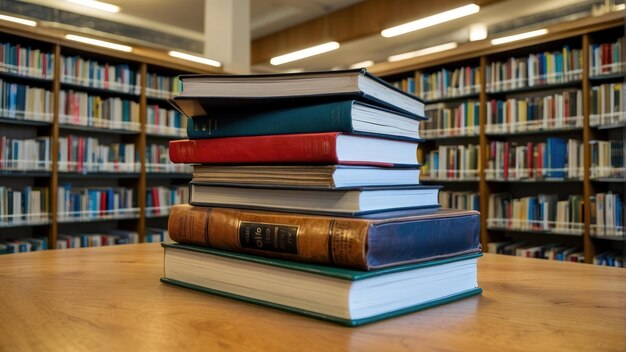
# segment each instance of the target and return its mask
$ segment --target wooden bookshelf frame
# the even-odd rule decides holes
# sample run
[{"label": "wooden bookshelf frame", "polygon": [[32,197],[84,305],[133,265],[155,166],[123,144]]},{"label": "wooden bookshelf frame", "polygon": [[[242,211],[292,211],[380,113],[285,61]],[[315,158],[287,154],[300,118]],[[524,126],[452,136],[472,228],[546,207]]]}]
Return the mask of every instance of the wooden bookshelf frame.
[{"label": "wooden bookshelf frame", "polygon": [[[136,66],[140,76],[139,86],[141,90],[138,96],[139,109],[140,131],[136,136],[135,143],[140,162],[140,171],[135,188],[139,213],[134,229],[138,232],[140,242],[145,242],[147,217],[146,212],[146,195],[148,175],[146,169],[146,159],[147,137],[146,129],[147,115],[147,104],[146,83],[149,65],[163,70],[184,73],[209,73],[220,74],[225,72],[221,69],[171,57],[163,50],[134,45],[131,53],[122,52],[66,40],[63,35],[67,32],[52,28],[40,27],[34,28],[23,26],[0,23],[0,32],[14,36],[49,44],[53,49],[49,51],[55,58],[52,84],[53,102],[53,121],[51,127],[51,151],[52,169],[50,177],[50,222],[48,226],[48,246],[50,250],[56,248],[59,222],[57,205],[59,180],[60,175],[58,161],[60,128],[59,109],[59,100],[61,88],[61,53],[64,48],[85,52],[87,57],[91,54],[102,57],[125,61]],[[111,95],[116,96],[116,92],[112,90]],[[15,124],[21,124],[20,120]]]},{"label": "wooden bookshelf frame", "polygon": [[[480,105],[480,128],[479,141],[481,147],[478,191],[480,199],[481,221],[481,242],[485,250],[491,238],[487,225],[489,186],[485,177],[488,139],[486,132],[486,104],[488,97],[486,90],[486,69],[490,56],[507,52],[518,49],[523,49],[556,41],[573,38],[581,38],[583,65],[581,88],[583,92],[583,117],[582,140],[584,146],[583,203],[589,205],[589,200],[593,193],[593,186],[590,178],[591,154],[591,148],[589,142],[593,139],[594,131],[590,126],[590,98],[589,93],[591,85],[589,74],[590,70],[589,53],[590,35],[596,32],[609,29],[617,29],[624,26],[624,11],[618,11],[603,15],[546,26],[548,34],[538,37],[496,46],[491,45],[489,40],[485,40],[463,44],[454,49],[444,52],[396,62],[379,63],[367,69],[381,78],[405,76],[409,77],[414,76],[416,83],[416,92],[419,92],[419,72],[431,68],[451,65],[473,59],[479,59],[481,88],[479,95]],[[590,234],[591,224],[591,210],[588,206],[584,208],[584,232],[582,238],[582,246],[586,263],[592,263],[594,255],[598,254],[593,238]],[[540,52],[538,48],[529,50],[529,52]],[[529,88],[530,92],[538,88]]]}]

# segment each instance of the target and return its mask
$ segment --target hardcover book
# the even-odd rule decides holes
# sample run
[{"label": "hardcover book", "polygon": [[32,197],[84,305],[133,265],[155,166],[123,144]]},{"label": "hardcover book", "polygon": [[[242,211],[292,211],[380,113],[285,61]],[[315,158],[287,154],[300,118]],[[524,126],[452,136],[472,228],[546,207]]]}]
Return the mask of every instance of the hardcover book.
[{"label": "hardcover book", "polygon": [[340,165],[235,165],[231,166],[219,165],[193,165],[192,181],[229,185],[240,184],[270,187],[288,187],[337,189],[355,187],[378,186],[419,185],[420,168],[392,168]]},{"label": "hardcover book", "polygon": [[206,138],[303,133],[336,132],[379,136],[420,141],[419,130],[420,121],[426,118],[409,115],[353,100],[347,100],[322,104],[300,106],[264,112],[256,110],[241,113],[215,114],[188,118],[187,129],[188,137],[192,139]]},{"label": "hardcover book", "polygon": [[169,142],[169,152],[171,161],[175,163],[210,164],[270,164],[274,163],[309,164],[331,164],[364,165],[389,167],[396,166],[418,166],[417,153],[418,143],[412,142],[346,134],[335,132],[325,133],[290,134],[280,135],[235,137],[187,140],[177,140]]},{"label": "hardcover book", "polygon": [[312,189],[255,187],[245,185],[229,186],[209,183],[191,182],[190,197],[190,205],[235,207],[284,211],[353,215],[392,210],[415,208],[426,208],[439,207],[438,196],[439,186],[399,186],[348,188],[331,190],[325,189]]},{"label": "hardcover book", "polygon": [[417,97],[407,93],[372,75],[364,69],[312,72],[272,74],[226,75],[196,74],[179,76],[184,85],[181,94],[169,101],[184,114],[189,117],[206,116],[216,111],[227,111],[253,109],[274,109],[335,100],[356,99],[419,116],[424,116],[424,102]]},{"label": "hardcover book", "polygon": [[482,293],[477,283],[477,259],[482,254],[478,253],[366,272],[326,266],[286,261],[187,245],[163,243],[164,251],[164,274],[162,282],[239,300],[297,313],[349,326],[356,326],[428,308]]},{"label": "hardcover book", "polygon": [[240,252],[269,257],[367,270],[438,259],[480,251],[480,216],[478,211],[446,209],[414,209],[403,211],[376,213],[358,217],[328,216],[227,208],[215,208],[186,205],[173,205],[169,219],[168,232],[173,241],[235,252]]}]

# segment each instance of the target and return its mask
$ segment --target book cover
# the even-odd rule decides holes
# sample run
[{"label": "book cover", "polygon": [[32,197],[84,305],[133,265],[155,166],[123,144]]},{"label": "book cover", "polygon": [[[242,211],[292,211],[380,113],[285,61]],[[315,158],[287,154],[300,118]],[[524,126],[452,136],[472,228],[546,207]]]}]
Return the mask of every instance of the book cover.
[{"label": "book cover", "polygon": [[260,112],[257,108],[252,111],[227,113],[222,114],[216,113],[206,116],[188,117],[187,132],[189,139],[226,137],[305,133],[336,132],[342,132],[420,141],[419,132],[419,120],[426,120],[423,118],[401,113],[352,100],[348,100],[321,104],[300,106]]},{"label": "book cover", "polygon": [[[366,272],[328,266],[287,261],[181,244],[162,243],[164,250],[164,275],[161,282],[296,313],[348,326],[357,326],[447,303],[482,293],[476,282],[476,260],[483,254],[476,252],[464,255]],[[354,300],[346,300],[344,294],[357,297],[356,301],[375,299],[382,307],[360,312]],[[238,284],[238,276],[248,271],[254,271],[257,275]],[[411,291],[409,299],[392,297],[399,291]],[[271,283],[276,280],[293,289],[285,290]],[[389,292],[384,299],[378,295],[385,290]],[[434,280],[438,283],[437,289],[430,283]],[[386,285],[379,285],[388,278],[390,282]],[[307,285],[316,287],[313,293]],[[408,286],[403,283],[413,280]],[[424,296],[423,291],[432,291]],[[454,266],[458,270],[450,270]]]},{"label": "book cover", "polygon": [[415,166],[419,165],[417,158],[418,143],[412,142],[362,136],[358,136],[335,132],[325,133],[289,134],[279,135],[215,138],[211,139],[177,140],[169,142],[169,152],[170,160],[175,163],[230,164],[270,164],[281,163],[304,164],[336,164],[381,166],[385,167],[402,166]]},{"label": "book cover", "polygon": [[407,263],[425,261],[478,251],[481,247],[479,238],[480,216],[477,211],[445,209],[415,209],[402,211],[384,212],[356,217],[331,216],[225,208],[215,208],[186,205],[172,206],[167,230],[174,241],[236,252],[248,253],[262,256],[367,270]]}]

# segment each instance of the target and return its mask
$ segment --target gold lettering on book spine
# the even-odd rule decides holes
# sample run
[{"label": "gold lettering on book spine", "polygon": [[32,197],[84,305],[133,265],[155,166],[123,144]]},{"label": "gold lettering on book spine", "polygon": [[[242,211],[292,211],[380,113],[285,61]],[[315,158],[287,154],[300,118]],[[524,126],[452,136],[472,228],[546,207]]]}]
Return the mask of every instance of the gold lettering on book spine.
[{"label": "gold lettering on book spine", "polygon": [[333,264],[340,266],[356,267],[360,267],[364,268],[366,261],[366,256],[367,230],[368,224],[364,222],[350,221],[341,221],[339,220],[334,222],[330,246]]}]

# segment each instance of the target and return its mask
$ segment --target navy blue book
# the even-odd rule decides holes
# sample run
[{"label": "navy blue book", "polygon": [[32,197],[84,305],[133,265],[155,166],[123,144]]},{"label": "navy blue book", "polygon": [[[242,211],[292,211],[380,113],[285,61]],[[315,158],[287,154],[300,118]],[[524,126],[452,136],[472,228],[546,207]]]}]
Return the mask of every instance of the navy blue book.
[{"label": "navy blue book", "polygon": [[567,142],[565,139],[553,137],[549,137],[546,141],[546,152],[544,155],[545,160],[544,164],[547,168],[545,177],[552,178],[565,178],[565,168],[567,156]]},{"label": "navy blue book", "polygon": [[410,263],[422,262],[480,251],[480,215],[478,211],[435,208],[383,212],[358,216],[323,215],[253,210],[237,208],[204,207],[182,204],[172,206],[168,224],[168,232],[172,240],[183,243],[230,251],[295,261],[323,264],[362,270],[370,270]]},{"label": "navy blue book", "polygon": [[264,110],[277,110],[289,107],[352,99],[358,100],[417,116],[424,116],[424,102],[414,95],[405,92],[376,77],[363,69],[274,74],[230,75],[193,74],[179,76],[184,85],[181,94],[170,101],[176,108],[188,117],[210,116],[214,113],[249,110],[252,108]]},{"label": "navy blue book", "polygon": [[222,116],[218,114],[188,118],[187,131],[189,139],[227,137],[306,133],[339,132],[420,141],[419,130],[420,120],[425,120],[425,117],[419,117],[395,111],[354,100],[346,100],[334,102],[300,106],[260,112],[256,110],[238,113],[232,112]]}]

